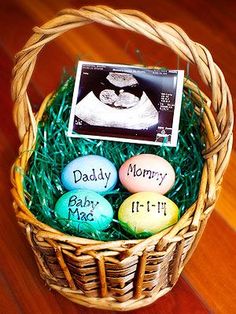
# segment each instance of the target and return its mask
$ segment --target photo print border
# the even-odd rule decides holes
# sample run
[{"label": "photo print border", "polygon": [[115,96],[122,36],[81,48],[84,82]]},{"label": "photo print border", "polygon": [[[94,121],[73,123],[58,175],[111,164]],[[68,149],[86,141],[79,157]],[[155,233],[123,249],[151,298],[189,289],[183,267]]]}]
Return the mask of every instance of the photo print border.
[{"label": "photo print border", "polygon": [[168,70],[148,68],[120,64],[102,63],[79,61],[78,64],[74,89],[69,123],[67,135],[71,137],[99,139],[154,145],[159,145],[176,146],[177,142],[183,88],[184,70]]}]

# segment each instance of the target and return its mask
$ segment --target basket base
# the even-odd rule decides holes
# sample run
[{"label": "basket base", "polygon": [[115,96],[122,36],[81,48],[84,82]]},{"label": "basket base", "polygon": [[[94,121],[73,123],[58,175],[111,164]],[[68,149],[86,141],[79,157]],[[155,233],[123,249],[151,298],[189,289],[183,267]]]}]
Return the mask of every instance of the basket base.
[{"label": "basket base", "polygon": [[141,298],[135,299],[133,298],[121,303],[116,301],[114,298],[110,297],[101,298],[95,297],[89,297],[85,296],[82,292],[77,290],[73,291],[67,288],[63,288],[57,285],[49,284],[52,289],[55,290],[68,299],[75,303],[89,308],[93,308],[105,310],[122,311],[128,311],[142,308],[151,304],[164,295],[170,291],[173,287],[173,286],[165,288],[161,290],[157,293],[154,292],[152,296],[148,297],[142,296]]}]

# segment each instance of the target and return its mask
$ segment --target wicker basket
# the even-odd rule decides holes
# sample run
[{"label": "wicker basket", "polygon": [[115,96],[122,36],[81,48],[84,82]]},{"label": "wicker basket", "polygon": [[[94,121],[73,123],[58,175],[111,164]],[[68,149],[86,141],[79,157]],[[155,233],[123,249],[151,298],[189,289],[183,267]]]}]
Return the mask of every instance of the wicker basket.
[{"label": "wicker basket", "polygon": [[[231,95],[220,68],[215,64],[209,51],[203,46],[190,40],[183,30],[173,24],[157,22],[140,12],[129,10],[115,10],[102,6],[94,7],[84,7],[79,10],[69,9],[61,11],[57,17],[40,27],[35,27],[33,35],[16,57],[16,63],[13,73],[12,94],[15,105],[14,112],[14,117],[22,143],[18,157],[12,169],[12,174],[14,205],[18,221],[25,231],[28,240],[33,250],[40,273],[49,286],[74,302],[90,307],[114,310],[129,310],[142,307],[151,303],[172,289],[176,282],[184,266],[191,256],[200,238],[217,199],[223,174],[229,161],[232,143],[233,112]],[[203,81],[210,87],[212,95],[211,100],[204,96],[193,83],[187,83],[197,104],[195,111],[200,112],[200,106],[204,103],[203,125],[207,148],[203,153],[205,160],[198,199],[186,212],[176,225],[144,240],[131,240],[104,242],[70,236],[62,233],[38,221],[29,210],[26,205],[23,187],[23,173],[27,168],[27,164],[34,146],[38,124],[47,105],[48,97],[44,101],[37,114],[34,114],[27,94],[27,87],[33,71],[38,54],[44,45],[68,30],[94,22],[130,30],[141,34],[160,44],[166,45],[182,58],[187,61],[195,64]],[[24,171],[18,172],[19,167]]]}]

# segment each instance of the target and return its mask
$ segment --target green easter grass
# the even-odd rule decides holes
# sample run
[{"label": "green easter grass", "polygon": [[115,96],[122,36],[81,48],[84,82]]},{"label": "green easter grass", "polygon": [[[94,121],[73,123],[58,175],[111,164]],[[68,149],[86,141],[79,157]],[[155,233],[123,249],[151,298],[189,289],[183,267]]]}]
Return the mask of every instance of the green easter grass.
[{"label": "green easter grass", "polygon": [[100,231],[92,230],[87,233],[78,231],[74,233],[67,227],[63,227],[59,220],[57,222],[54,214],[54,206],[59,197],[66,192],[61,184],[60,177],[63,167],[72,160],[80,156],[91,154],[95,154],[103,156],[112,161],[118,169],[127,159],[133,156],[145,153],[155,154],[164,158],[169,161],[175,170],[176,174],[176,181],[173,188],[165,195],[177,204],[180,210],[180,216],[196,201],[198,193],[203,165],[203,159],[201,153],[204,147],[200,129],[201,119],[194,111],[194,104],[191,98],[191,90],[184,90],[182,101],[182,105],[180,121],[180,129],[177,147],[157,146],[89,139],[77,139],[66,137],[66,131],[67,131],[74,84],[74,78],[70,77],[61,85],[50,101],[50,105],[46,110],[41,121],[38,126],[37,141],[35,149],[29,161],[29,168],[24,177],[24,187],[27,198],[27,206],[36,217],[39,220],[65,233],[98,240],[107,241],[125,239],[144,238],[151,235],[147,232],[137,235],[128,228],[122,228],[117,219],[117,212],[120,205],[130,194],[119,183],[116,189],[105,195],[106,199],[112,204],[114,211],[114,218],[110,227],[104,231]]}]

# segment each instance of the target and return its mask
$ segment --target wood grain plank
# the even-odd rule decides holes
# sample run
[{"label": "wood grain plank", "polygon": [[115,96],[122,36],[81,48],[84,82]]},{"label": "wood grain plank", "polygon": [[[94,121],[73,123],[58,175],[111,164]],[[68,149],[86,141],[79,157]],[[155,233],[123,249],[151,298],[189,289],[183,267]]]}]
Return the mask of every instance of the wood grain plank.
[{"label": "wood grain plank", "polygon": [[[141,50],[148,64],[158,63],[163,66],[176,67],[176,57],[170,53],[170,49],[164,49],[143,37],[138,36],[130,32],[117,30],[106,27],[94,27],[86,26],[75,32],[69,33],[56,41],[61,51],[59,52],[53,47],[51,52],[59,58],[54,59],[50,59],[50,53],[47,49],[43,51],[41,61],[38,66],[43,78],[47,77],[49,72],[53,74],[58,67],[59,62],[68,69],[72,69],[79,55],[87,59],[99,61],[123,62],[128,63],[137,62],[137,58],[128,51],[124,52],[124,48],[129,42]],[[235,52],[233,42],[229,41],[227,35],[227,31],[232,29],[232,17],[227,18],[227,28],[218,35],[219,30],[218,26],[214,24],[214,30],[211,25],[205,23],[205,16],[201,14],[201,18],[195,16],[193,11],[184,1],[181,10],[175,7],[175,1],[160,1],[155,11],[152,6],[145,3],[138,3],[135,1],[131,1],[129,6],[141,10],[160,21],[167,20],[178,24],[188,31],[191,38],[208,46],[216,60],[223,68],[226,73],[226,78],[232,80],[235,76]],[[33,2],[24,0],[16,3],[18,10],[11,9],[7,3],[5,11],[10,14],[9,18],[19,24],[24,23],[26,19],[32,20],[30,27],[27,28],[27,34],[34,25],[39,25],[55,15],[56,12],[65,7],[78,7],[77,1],[48,1],[42,2],[38,0]],[[125,8],[128,6],[122,1],[118,1],[107,0],[103,3],[118,8]],[[40,80],[36,69],[36,74],[39,86],[44,89],[45,84],[43,79]],[[79,6],[90,4],[97,4],[97,1],[81,1]],[[227,49],[219,49],[220,43],[228,40],[227,45]],[[6,23],[2,23],[1,27],[4,34],[8,34]],[[18,11],[23,12],[26,18],[19,18]],[[50,85],[45,94],[55,87],[55,83]],[[191,75],[197,77],[196,72],[192,67]],[[220,18],[220,11],[216,11],[217,15],[217,23]],[[60,78],[60,68],[57,72],[57,78]],[[177,10],[178,14],[169,14]],[[60,53],[63,53],[63,58],[60,60]],[[228,58],[232,60],[229,67]],[[25,29],[21,30],[23,37]],[[152,57],[149,59],[150,51]],[[15,15],[11,16],[15,11]]]},{"label": "wood grain plank", "polygon": [[0,309],[1,313],[9,313],[9,309],[11,309],[12,313],[17,314],[23,314],[23,312],[20,303],[18,303],[18,301],[15,296],[11,286],[9,285],[8,281],[4,276],[2,272],[0,272]]},{"label": "wood grain plank", "polygon": [[236,275],[235,271],[236,259],[236,234],[218,214],[214,212],[210,218],[202,238],[193,256],[185,268],[184,275],[192,287],[196,289],[203,299],[207,301],[213,311],[217,313],[223,313],[232,314],[236,313]]},{"label": "wood grain plank", "polygon": [[223,218],[233,230],[236,230],[236,222],[235,201],[235,196],[236,178],[234,174],[235,173],[236,165],[236,153],[233,149],[230,162],[227,170],[224,176],[221,193],[216,205],[216,210]]},{"label": "wood grain plank", "polygon": [[[229,13],[235,8],[233,2],[223,1],[206,2],[202,0],[192,5],[189,1],[184,0],[180,0],[177,8],[175,0],[169,1],[160,0],[156,6],[149,1],[145,2],[138,2],[134,0],[129,0],[129,7],[143,11],[155,19],[162,21],[166,20],[170,22],[176,23],[188,31],[189,35],[192,39],[202,43],[208,46],[210,50],[216,57],[227,73],[229,70],[229,80],[233,80],[236,71],[234,66],[235,48],[234,42],[230,40],[235,34],[235,21],[233,15]],[[28,0],[25,0],[15,3],[19,6],[39,23],[43,22],[55,15],[56,12],[66,7],[72,7],[77,8],[86,5],[98,4],[97,0],[81,0],[79,4],[75,1],[64,0],[62,1],[46,1],[43,3],[39,0],[32,2]],[[103,3],[117,8],[127,8],[127,3],[121,0],[104,0]],[[227,49],[220,48],[223,41],[227,41]],[[199,10],[199,14],[194,14],[199,6],[205,10]],[[222,14],[227,14],[227,18],[223,19]],[[78,40],[73,43],[75,47]],[[227,62],[230,57],[231,63]],[[93,51],[95,55],[99,52]],[[86,45],[87,42],[82,43]],[[88,48],[93,49],[93,47]]]}]

